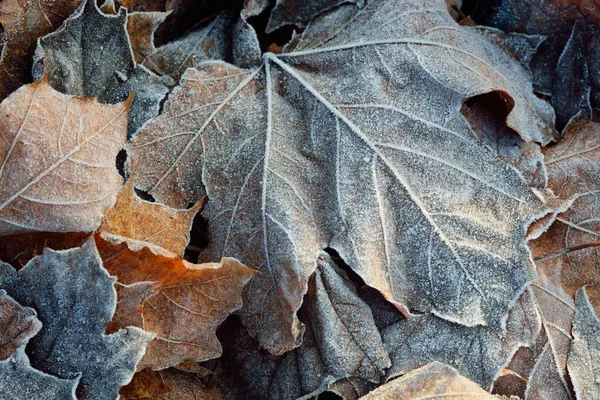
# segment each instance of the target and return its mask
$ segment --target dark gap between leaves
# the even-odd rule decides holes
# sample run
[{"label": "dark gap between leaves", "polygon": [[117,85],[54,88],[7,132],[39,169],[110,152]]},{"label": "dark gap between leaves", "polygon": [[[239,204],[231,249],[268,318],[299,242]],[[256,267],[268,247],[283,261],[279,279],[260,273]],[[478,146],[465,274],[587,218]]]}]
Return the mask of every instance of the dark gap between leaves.
[{"label": "dark gap between leaves", "polygon": [[148,202],[155,203],[156,201],[154,197],[148,192],[142,189],[140,189],[134,186],[134,190],[136,195],[141,199]]},{"label": "dark gap between leaves", "polygon": [[125,165],[127,158],[127,154],[125,150],[126,149],[121,149],[117,155],[116,160],[116,167],[120,175],[125,179],[127,179],[125,171]]},{"label": "dark gap between leaves", "polygon": [[292,25],[282,27],[270,33],[266,33],[266,28],[269,21],[271,12],[275,5],[273,1],[261,14],[248,18],[248,23],[255,29],[259,42],[262,53],[268,52],[279,53],[282,47],[290,41],[296,27]]},{"label": "dark gap between leaves", "polygon": [[187,261],[194,263],[196,263],[201,252],[208,246],[209,240],[209,230],[208,221],[198,212],[194,218],[190,232],[190,241],[184,252],[183,258]]},{"label": "dark gap between leaves", "polygon": [[359,288],[360,288],[366,285],[364,281],[342,258],[336,250],[330,247],[323,249],[331,258],[337,266],[341,269],[346,272],[351,281]]}]

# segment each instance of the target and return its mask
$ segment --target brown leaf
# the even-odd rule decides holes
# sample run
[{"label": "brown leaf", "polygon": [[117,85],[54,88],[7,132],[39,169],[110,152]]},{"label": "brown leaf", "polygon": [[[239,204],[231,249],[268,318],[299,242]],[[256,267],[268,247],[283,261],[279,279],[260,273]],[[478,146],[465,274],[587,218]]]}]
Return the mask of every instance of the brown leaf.
[{"label": "brown leaf", "polygon": [[600,124],[593,123],[580,116],[576,118],[566,127],[563,139],[557,144],[544,150],[549,180],[549,187],[562,199],[575,198],[571,208],[557,216],[557,221],[538,239],[534,240],[530,244],[538,270],[557,285],[560,285],[571,297],[581,287],[587,284],[600,283],[600,258],[598,253],[600,244],[600,201],[597,193],[600,189]]},{"label": "brown leaf", "polygon": [[363,397],[360,399],[369,400],[391,400],[414,399],[430,399],[441,398],[455,400],[493,400],[497,398],[490,394],[468,379],[462,376],[454,369],[446,365],[435,362],[414,370],[400,377],[389,382]]},{"label": "brown leaf", "polygon": [[4,29],[6,43],[4,44],[0,58],[0,100],[2,100],[23,84],[31,82],[31,71],[32,57],[37,39],[58,27],[62,22],[79,4],[80,0],[2,0],[0,4],[0,23]]},{"label": "brown leaf", "polygon": [[141,64],[148,55],[156,51],[154,44],[154,32],[162,22],[166,19],[170,12],[132,12],[127,15],[127,28],[135,61]]},{"label": "brown leaf", "polygon": [[234,259],[225,258],[219,263],[195,265],[187,262],[163,249],[145,243],[107,234],[96,235],[99,251],[108,271],[117,277],[120,285],[124,285],[119,291],[119,303],[112,324],[113,328],[134,325],[155,333],[156,337],[148,346],[139,368],[163,369],[187,360],[201,361],[221,356],[221,347],[215,333],[217,328],[229,314],[241,307],[241,290],[255,272]]},{"label": "brown leaf", "polygon": [[7,294],[5,290],[0,290],[0,327],[2,327],[0,334],[0,361],[4,361],[13,355],[17,349],[23,346],[28,342],[30,338],[36,335],[42,327],[41,323],[37,318],[37,314],[34,309],[28,307],[24,307]]},{"label": "brown leaf", "polygon": [[101,105],[94,99],[86,99],[62,94],[53,89],[45,79],[21,88],[0,104],[0,133],[3,139],[0,144],[0,234],[4,235],[35,231],[64,232],[90,232],[97,228],[105,211],[114,203],[116,195],[122,186],[122,179],[115,165],[116,156],[126,140],[128,111],[131,100],[113,105]]},{"label": "brown leaf", "polygon": [[34,257],[42,254],[45,248],[49,248],[55,250],[64,250],[72,248],[79,247],[85,243],[91,234],[81,232],[69,233],[33,232],[23,234],[0,236],[0,259],[9,263],[18,270],[27,264]]},{"label": "brown leaf", "polygon": [[134,192],[133,179],[129,179],[119,194],[114,207],[107,212],[98,231],[142,242],[146,242],[164,249],[179,256],[183,256],[184,251],[190,239],[189,233],[195,215],[201,207],[201,203],[198,203],[191,208],[182,210],[173,209],[158,203],[153,203],[140,199]]},{"label": "brown leaf", "polygon": [[225,400],[217,388],[207,388],[192,374],[172,368],[158,371],[145,370],[137,373],[130,384],[122,388],[120,395],[125,400],[135,400],[139,399],[156,400]]}]

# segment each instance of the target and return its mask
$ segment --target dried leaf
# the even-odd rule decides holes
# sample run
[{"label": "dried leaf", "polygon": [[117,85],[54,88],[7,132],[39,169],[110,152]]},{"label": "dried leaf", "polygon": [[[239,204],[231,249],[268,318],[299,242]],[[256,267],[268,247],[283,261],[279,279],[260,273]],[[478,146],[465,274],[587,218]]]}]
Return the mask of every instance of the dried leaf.
[{"label": "dried leaf", "polygon": [[145,355],[138,368],[163,369],[187,360],[201,361],[221,356],[221,347],[216,335],[216,329],[228,315],[242,306],[241,293],[244,286],[255,272],[232,258],[224,258],[221,262],[196,265],[187,262],[167,251],[144,243],[108,234],[96,235],[100,254],[108,271],[118,278],[119,284],[126,285],[119,290],[119,303],[112,324],[117,327],[136,325],[148,331],[156,333],[156,338],[149,344]]},{"label": "dried leaf", "polygon": [[[165,113],[146,125],[128,150],[136,183],[164,203],[180,207],[198,199],[206,190],[209,200],[205,213],[211,229],[211,240],[205,259],[219,259],[222,255],[233,256],[263,271],[245,290],[243,320],[252,335],[271,351],[279,354],[298,346],[302,329],[296,317],[320,248],[330,245],[370,285],[376,287],[400,308],[429,312],[464,325],[500,325],[510,304],[533,276],[529,254],[522,238],[527,224],[547,211],[516,172],[491,155],[476,139],[458,109],[465,97],[503,89],[516,105],[507,117],[508,124],[524,138],[545,143],[552,139],[551,109],[528,89],[527,74],[510,56],[450,18],[443,0],[427,5],[397,1],[371,2],[361,10],[350,4],[313,21],[291,53],[264,55],[262,67],[247,71],[219,62],[203,64],[201,72],[189,68],[165,108]],[[321,38],[325,25],[333,36]]]},{"label": "dried leaf", "polygon": [[598,400],[600,397],[600,321],[596,315],[587,295],[585,286],[577,291],[575,299],[577,309],[575,313],[572,332],[574,337],[569,350],[567,366],[578,399]]},{"label": "dried leaf", "polygon": [[563,139],[557,144],[545,149],[545,155],[550,187],[561,199],[575,198],[572,206],[565,212],[559,214],[556,222],[539,239],[532,241],[530,245],[539,270],[547,277],[561,287],[572,297],[582,285],[600,283],[600,260],[598,253],[600,234],[600,225],[598,221],[600,205],[597,193],[600,188],[600,124],[590,122],[581,116],[573,119],[565,129]]},{"label": "dried leaf", "polygon": [[115,159],[126,139],[129,102],[112,105],[101,105],[94,99],[85,99],[64,95],[54,90],[44,80],[21,88],[0,104],[0,133],[4,140],[0,142],[0,235],[37,231],[62,232],[89,232],[97,228],[106,209],[114,203],[115,197],[122,185],[122,180],[115,166]]},{"label": "dried leaf", "polygon": [[190,32],[182,38],[168,43],[160,47],[154,52],[148,56],[144,63],[149,68],[158,73],[169,76],[176,80],[180,78],[186,69],[190,67],[195,67],[207,60],[222,60],[230,62],[242,67],[252,67],[260,62],[260,52],[258,48],[258,40],[251,26],[230,11],[224,11],[198,29]]},{"label": "dried leaf", "polygon": [[[4,41],[0,58],[0,100],[2,100],[23,84],[31,82],[31,58],[38,38],[50,32],[60,25],[65,18],[76,8],[80,0],[3,0],[0,4],[0,23],[3,28]],[[50,1],[54,7],[47,7]]]},{"label": "dried leaf", "polygon": [[194,216],[202,204],[198,203],[190,209],[180,210],[170,208],[158,203],[150,203],[139,198],[135,193],[133,185],[133,179],[129,179],[119,194],[114,207],[107,212],[98,231],[156,245],[172,253],[182,256],[186,247],[190,240],[189,234]]},{"label": "dried leaf", "polygon": [[79,382],[79,377],[72,379],[60,379],[54,376],[46,374],[31,367],[28,358],[22,348],[17,353],[7,360],[0,362],[0,399],[5,400],[30,400],[34,399],[55,400],[76,400],[75,391]]},{"label": "dried leaf", "polygon": [[41,323],[37,318],[35,310],[21,305],[8,295],[5,290],[0,290],[0,326],[3,327],[0,333],[0,361],[4,361],[13,355],[18,349],[26,344],[30,338],[36,335],[42,327]]},{"label": "dried leaf", "polygon": [[[207,388],[192,374],[184,372],[172,368],[160,371],[152,371],[146,370],[136,374],[133,381],[127,386],[122,389],[121,394],[124,400],[144,399],[159,400],[224,400],[224,398],[218,389],[214,388]],[[166,387],[167,391],[163,391]]]},{"label": "dried leaf", "polygon": [[336,267],[327,253],[321,253],[317,269],[309,281],[309,289],[299,316],[307,325],[302,346],[279,357],[260,351],[258,345],[245,331],[231,327],[231,323],[222,329],[223,336],[224,354],[221,360],[222,377],[225,383],[224,392],[231,391],[230,397],[242,399],[264,398],[273,399],[290,399],[313,396],[330,389],[340,379],[355,377],[379,384],[390,362],[368,305],[357,295],[355,286],[350,281],[346,273]]},{"label": "dried leaf", "polygon": [[471,399],[475,400],[486,399],[493,400],[497,398],[490,394],[473,382],[466,378],[460,375],[458,371],[446,365],[435,362],[414,370],[382,386],[360,399],[367,400],[387,400],[444,398],[445,399],[466,400]]},{"label": "dried leaf", "polygon": [[17,272],[8,264],[0,263],[0,288],[4,289],[21,304],[35,309],[43,325],[42,330],[27,344],[27,351],[35,368],[63,379],[73,379],[81,374],[80,386],[82,398],[87,399],[116,398],[119,388],[130,381],[138,362],[144,354],[147,343],[152,339],[153,335],[137,328],[129,328],[110,335],[105,335],[106,323],[111,320],[116,306],[116,294],[113,287],[114,281],[103,267],[93,240],[89,241],[80,248],[63,251],[46,250],[43,254],[30,261],[24,268]]},{"label": "dried leaf", "polygon": [[58,233],[34,232],[34,233],[0,236],[0,259],[9,263],[18,270],[25,266],[30,260],[36,256],[41,255],[46,247],[55,250],[62,250],[79,247],[85,243],[91,234],[87,233]]},{"label": "dried leaf", "polygon": [[599,34],[600,18],[595,1],[582,0],[493,0],[480,3],[475,19],[478,23],[493,26],[509,33],[513,32],[548,36],[531,62],[533,81],[537,91],[545,95],[551,95],[551,101],[557,112],[557,127],[562,129],[572,116],[580,110],[589,110],[590,104],[595,108],[600,108],[600,74],[600,39]]},{"label": "dried leaf", "polygon": [[145,121],[157,115],[160,109],[160,103],[168,92],[167,86],[168,82],[156,76],[146,69],[135,65],[126,27],[127,21],[126,9],[120,9],[117,15],[102,14],[94,0],[84,0],[79,7],[57,31],[40,38],[36,52],[33,72],[34,78],[39,79],[43,74],[51,73],[50,84],[59,91],[76,96],[97,97],[101,103],[119,103],[135,92],[134,99],[130,109],[128,132],[130,137],[142,126]]},{"label": "dried leaf", "polygon": [[382,334],[383,340],[392,360],[392,367],[389,372],[390,377],[398,376],[435,361],[446,363],[456,369],[463,375],[486,389],[490,388],[495,378],[505,366],[520,346],[533,345],[540,331],[541,327],[540,317],[536,311],[532,296],[529,291],[525,291],[511,310],[507,320],[505,333],[493,328],[485,327],[464,327],[443,320],[430,314],[399,321],[383,329]]},{"label": "dried leaf", "polygon": [[127,28],[135,61],[141,64],[147,56],[156,51],[154,44],[154,33],[158,27],[168,16],[170,12],[132,12],[127,15]]}]

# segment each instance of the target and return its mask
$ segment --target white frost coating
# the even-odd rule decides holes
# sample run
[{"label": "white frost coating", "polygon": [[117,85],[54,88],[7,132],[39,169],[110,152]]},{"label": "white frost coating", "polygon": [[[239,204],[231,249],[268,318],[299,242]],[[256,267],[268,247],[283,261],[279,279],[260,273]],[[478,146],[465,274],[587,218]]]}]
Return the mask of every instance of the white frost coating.
[{"label": "white frost coating", "polygon": [[[205,210],[212,234],[207,260],[231,255],[262,271],[246,286],[242,318],[252,335],[275,354],[299,345],[299,322],[295,315],[316,265],[315,253],[325,243],[337,250],[345,261],[370,285],[381,291],[389,300],[418,312],[431,312],[462,325],[503,325],[509,306],[535,274],[524,239],[526,227],[536,217],[549,212],[513,168],[504,164],[475,139],[466,120],[459,113],[464,97],[499,89],[510,94],[516,103],[511,115],[513,128],[527,140],[551,140],[551,109],[532,94],[514,91],[528,78],[520,66],[500,49],[457,25],[450,17],[441,1],[371,1],[361,11],[350,4],[314,20],[286,55],[264,54],[263,67],[248,71],[221,63],[204,63],[199,71],[189,69],[164,115],[147,125],[131,147],[133,172],[143,174],[143,186],[152,188],[159,179],[163,183],[151,194],[177,208],[197,199],[190,193],[203,193],[203,183],[210,200]],[[151,150],[134,149],[152,142]],[[335,32],[331,37],[320,34],[326,31]],[[192,132],[186,136],[173,136],[181,132]],[[501,65],[501,72],[489,65]]]}]

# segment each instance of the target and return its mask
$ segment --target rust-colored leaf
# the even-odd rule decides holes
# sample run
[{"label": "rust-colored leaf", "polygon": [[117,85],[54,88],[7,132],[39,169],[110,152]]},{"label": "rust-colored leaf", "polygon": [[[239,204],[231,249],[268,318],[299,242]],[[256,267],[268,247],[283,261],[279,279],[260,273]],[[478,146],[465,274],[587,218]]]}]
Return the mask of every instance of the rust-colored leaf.
[{"label": "rust-colored leaf", "polygon": [[34,309],[20,305],[20,304],[7,294],[5,290],[0,290],[0,328],[0,361],[4,361],[13,355],[17,349],[26,344],[32,336],[38,333],[42,326],[41,322],[37,318],[37,314]]},{"label": "rust-colored leaf", "polygon": [[154,44],[154,32],[158,27],[166,18],[170,12],[134,12],[127,15],[127,29],[135,61],[141,64],[148,55],[156,51]]},{"label": "rust-colored leaf", "polygon": [[242,289],[255,271],[241,264],[235,259],[225,258],[219,263],[196,265],[187,262],[163,249],[145,243],[107,234],[96,235],[99,251],[108,271],[117,277],[120,285],[119,304],[112,322],[113,328],[133,325],[158,334],[148,346],[139,368],[163,369],[187,360],[201,361],[221,356],[221,347],[215,333],[217,328],[229,314],[242,306]]},{"label": "rust-colored leaf", "polygon": [[126,139],[129,101],[113,105],[101,105],[94,99],[86,99],[62,94],[50,87],[45,79],[21,88],[0,104],[0,204],[0,235],[14,234],[35,231],[60,232],[90,232],[97,228],[105,211],[114,203],[116,195],[122,186],[122,179],[115,165],[115,160]]},{"label": "rust-colored leaf", "polygon": [[455,400],[494,400],[495,396],[491,395],[473,382],[462,376],[454,369],[444,364],[435,362],[412,371],[401,377],[391,381],[361,398],[365,400],[392,400],[415,399],[432,399],[441,398]]},{"label": "rust-colored leaf", "polygon": [[203,385],[195,375],[172,368],[160,371],[145,370],[137,373],[130,384],[124,387],[120,392],[121,396],[124,400],[135,400],[139,399],[156,400],[223,400],[223,397],[217,388],[208,388]]},{"label": "rust-colored leaf", "polygon": [[148,202],[141,199],[134,192],[133,179],[130,179],[119,194],[114,207],[106,213],[99,231],[126,238],[149,243],[161,247],[170,252],[181,256],[190,239],[189,234],[194,216],[202,205],[198,203],[190,209],[179,210],[170,208],[161,204]]}]

